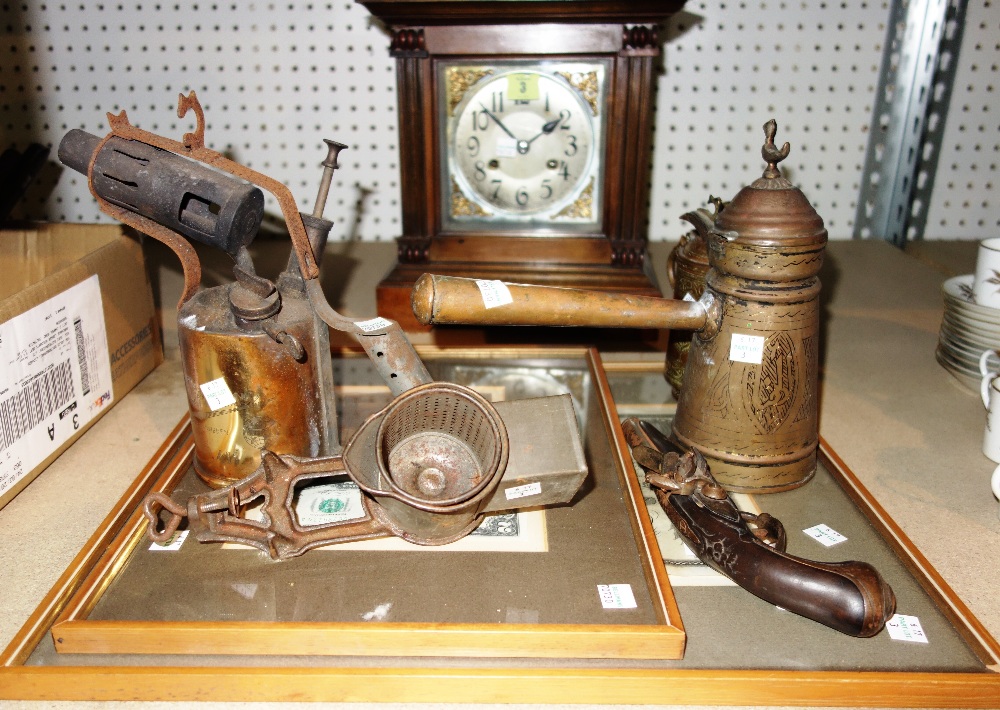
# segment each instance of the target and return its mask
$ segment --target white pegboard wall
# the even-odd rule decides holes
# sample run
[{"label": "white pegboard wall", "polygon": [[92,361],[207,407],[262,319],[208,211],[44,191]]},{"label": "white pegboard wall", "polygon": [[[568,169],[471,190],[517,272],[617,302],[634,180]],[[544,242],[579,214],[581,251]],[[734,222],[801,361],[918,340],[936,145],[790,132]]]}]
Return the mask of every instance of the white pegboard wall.
[{"label": "white pegboard wall", "polygon": [[[6,37],[0,93],[0,124],[5,128],[4,145],[15,144],[20,150],[32,141],[53,146],[50,161],[64,133],[78,127],[100,136],[109,132],[105,112],[125,109],[132,124],[177,140],[194,126],[193,117],[176,118],[177,95],[195,89],[206,113],[206,145],[289,186],[301,210],[312,212],[328,138],[347,144],[331,188],[325,215],[336,223],[331,239],[392,239],[399,231],[399,189],[394,64],[388,55],[387,35],[370,24],[367,10],[354,2],[190,2],[153,3],[82,3],[4,4],[2,8]],[[85,177],[52,164],[14,216],[57,221],[106,222],[87,189]],[[281,216],[275,200],[268,195],[267,214]]]},{"label": "white pegboard wall", "polygon": [[[390,240],[400,233],[400,216],[395,75],[386,33],[371,23],[367,10],[355,2],[176,2],[147,3],[37,2],[0,4],[0,148],[36,142],[54,146],[49,165],[12,216],[57,221],[109,221],[97,209],[82,177],[55,164],[55,148],[67,130],[78,127],[102,136],[108,131],[104,112],[125,109],[134,125],[177,139],[194,124],[175,118],[177,94],[195,88],[206,110],[208,145],[290,186],[302,210],[311,211],[319,181],[324,137],[347,143],[325,212],[335,223],[332,239]],[[651,178],[650,239],[676,239],[688,228],[679,215],[705,204],[710,193],[728,199],[761,173],[762,125],[772,116],[779,123],[777,142],[790,141],[793,150],[782,167],[823,216],[832,239],[851,237],[889,9],[888,2],[690,2],[668,26],[658,93]],[[967,26],[958,74],[968,87],[955,91],[942,157],[928,220],[928,237],[980,238],[997,227],[997,216],[989,210],[999,131],[991,108],[998,55],[996,8],[985,3]],[[268,214],[278,216],[277,206],[270,200]]]},{"label": "white pegboard wall", "polygon": [[850,238],[863,165],[889,8],[888,2],[787,2],[691,2],[668,24],[664,72],[659,79],[650,220],[652,238],[674,238],[686,228],[679,215],[707,204],[709,193],[729,201],[741,187],[761,176],[764,166],[760,153],[764,138],[763,125],[772,117],[778,122],[776,144],[791,143],[791,153],[781,165],[782,173],[801,189],[824,219],[831,238]]}]

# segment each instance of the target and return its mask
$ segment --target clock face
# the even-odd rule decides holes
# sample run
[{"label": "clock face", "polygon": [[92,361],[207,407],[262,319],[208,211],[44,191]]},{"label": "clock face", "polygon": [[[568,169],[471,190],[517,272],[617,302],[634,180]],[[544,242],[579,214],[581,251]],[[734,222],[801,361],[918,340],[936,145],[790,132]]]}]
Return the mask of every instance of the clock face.
[{"label": "clock face", "polygon": [[442,192],[446,227],[529,232],[533,234],[560,231],[588,231],[599,227],[603,145],[603,64],[560,63],[527,65],[465,66],[453,65],[445,67],[445,113],[443,142],[446,148]]}]

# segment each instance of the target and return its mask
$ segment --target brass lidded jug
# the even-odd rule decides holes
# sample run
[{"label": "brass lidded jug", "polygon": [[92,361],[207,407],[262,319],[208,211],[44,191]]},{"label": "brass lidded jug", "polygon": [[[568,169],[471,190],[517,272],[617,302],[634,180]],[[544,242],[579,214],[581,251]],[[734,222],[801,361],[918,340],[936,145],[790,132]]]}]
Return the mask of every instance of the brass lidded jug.
[{"label": "brass lidded jug", "polygon": [[823,221],[802,192],[782,176],[777,164],[788,155],[790,145],[774,146],[775,121],[765,124],[766,142],[761,152],[768,165],[761,178],[741,190],[718,216],[708,238],[710,268],[705,283],[722,315],[718,326],[694,333],[672,433],[680,443],[698,448],[706,457],[717,480],[732,491],[775,492],[796,487],[808,481],[815,473],[818,438],[819,274],[828,237]]}]

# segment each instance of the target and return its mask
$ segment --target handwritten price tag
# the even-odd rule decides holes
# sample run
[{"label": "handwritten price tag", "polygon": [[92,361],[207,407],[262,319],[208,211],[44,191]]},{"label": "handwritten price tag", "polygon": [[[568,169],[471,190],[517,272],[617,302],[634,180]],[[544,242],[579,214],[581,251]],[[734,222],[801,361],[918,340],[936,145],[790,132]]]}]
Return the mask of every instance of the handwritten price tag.
[{"label": "handwritten price tag", "polygon": [[765,337],[734,333],[732,335],[729,359],[735,362],[742,362],[752,364],[762,364]]},{"label": "handwritten price tag", "polygon": [[906,641],[921,643],[929,643],[928,639],[923,630],[918,617],[896,614],[891,619],[886,622],[886,629],[890,637],[895,640]]},{"label": "handwritten price tag", "polygon": [[392,321],[377,316],[376,318],[364,321],[356,322],[357,326],[366,333],[370,333],[387,329],[392,323]]},{"label": "handwritten price tag", "polygon": [[512,303],[513,299],[509,290],[504,282],[497,280],[476,280],[476,284],[482,294],[484,306],[488,309]]},{"label": "handwritten price tag", "polygon": [[510,99],[524,101],[539,99],[539,83],[537,74],[519,73],[509,75],[508,80],[507,94]]},{"label": "handwritten price tag", "polygon": [[224,378],[220,378],[201,384],[200,388],[211,411],[216,411],[224,407],[234,404],[236,401],[227,384]]},{"label": "handwritten price tag", "polygon": [[825,546],[829,547],[838,544],[847,540],[848,538],[824,524],[819,524],[802,531]]},{"label": "handwritten price tag", "polygon": [[598,585],[598,592],[603,608],[608,609],[636,608],[637,606],[630,584],[611,584],[609,585]]},{"label": "handwritten price tag", "polygon": [[189,533],[189,530],[177,531],[165,543],[152,543],[149,549],[152,551],[176,551],[180,549]]},{"label": "handwritten price tag", "polygon": [[535,495],[541,493],[541,485],[538,481],[531,483],[513,487],[506,489],[505,492],[506,499],[509,500]]}]

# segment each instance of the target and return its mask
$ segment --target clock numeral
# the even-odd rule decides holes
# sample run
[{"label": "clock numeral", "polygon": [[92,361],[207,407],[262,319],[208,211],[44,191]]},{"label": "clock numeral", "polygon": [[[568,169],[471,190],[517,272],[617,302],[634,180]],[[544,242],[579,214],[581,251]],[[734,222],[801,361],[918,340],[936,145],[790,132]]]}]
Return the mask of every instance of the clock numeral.
[{"label": "clock numeral", "polygon": [[490,182],[496,186],[492,196],[494,200],[498,198],[502,183],[501,179],[494,179]]},{"label": "clock numeral", "polygon": [[560,161],[560,166],[557,172],[557,174],[563,177],[564,181],[568,181],[570,179],[570,175],[568,169],[568,164],[564,161]]},{"label": "clock numeral", "polygon": [[515,200],[518,205],[524,207],[528,202],[529,196],[525,188],[521,187],[516,193],[515,196]]},{"label": "clock numeral", "polygon": [[576,142],[576,136],[572,134],[568,136],[568,146],[564,153],[567,157],[572,157],[576,155],[578,151],[578,146]]},{"label": "clock numeral", "polygon": [[504,102],[504,97],[503,92],[492,92],[492,108],[493,112],[498,113],[502,113],[504,110],[503,106]]},{"label": "clock numeral", "polygon": [[467,142],[467,147],[470,153],[470,157],[475,157],[479,154],[480,150],[480,144],[479,139],[474,136],[470,136]]},{"label": "clock numeral", "polygon": [[564,109],[559,112],[559,116],[562,121],[559,127],[563,130],[570,130],[569,122],[572,115],[568,109]]},{"label": "clock numeral", "polygon": [[542,180],[542,188],[544,193],[541,199],[546,200],[550,199],[553,193],[553,190],[550,184],[550,179],[547,178]]},{"label": "clock numeral", "polygon": [[475,170],[474,174],[477,181],[481,181],[485,180],[487,176],[485,169],[485,165],[483,161],[477,161],[475,164]]},{"label": "clock numeral", "polygon": [[484,111],[472,111],[471,116],[473,127],[473,131],[484,131],[488,128],[490,119],[488,114]]}]

